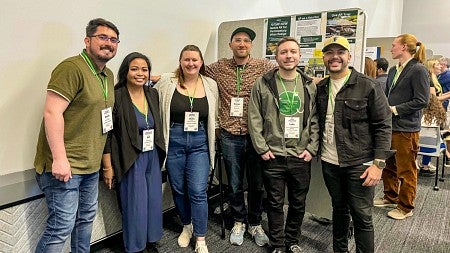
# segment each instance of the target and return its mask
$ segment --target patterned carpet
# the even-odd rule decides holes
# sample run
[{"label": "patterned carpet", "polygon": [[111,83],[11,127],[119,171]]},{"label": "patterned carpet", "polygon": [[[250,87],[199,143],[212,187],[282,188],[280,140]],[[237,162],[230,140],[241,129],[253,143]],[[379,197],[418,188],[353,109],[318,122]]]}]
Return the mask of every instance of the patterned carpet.
[{"label": "patterned carpet", "polygon": [[[375,245],[377,253],[450,253],[450,169],[447,169],[446,174],[447,180],[439,183],[440,191],[433,191],[434,178],[419,177],[417,196],[415,204],[414,216],[402,221],[397,221],[387,217],[388,208],[373,208],[373,217],[375,229]],[[241,253],[254,252],[270,252],[268,247],[261,248],[251,241],[251,237],[247,234],[242,246],[231,246],[228,240],[232,223],[227,218],[226,240],[221,239],[220,215],[214,214],[214,209],[218,204],[211,201],[210,206],[211,211],[208,226],[207,244],[210,252],[220,252]],[[300,238],[300,245],[306,253],[315,253],[332,252],[332,226],[315,221],[312,214],[306,214],[302,228],[302,234]],[[179,221],[174,213],[170,212],[165,215],[164,236],[157,244],[158,252],[194,252],[194,241],[188,248],[180,249],[177,244],[177,238],[181,228]],[[92,251],[100,253],[117,252],[123,252],[120,235],[115,238],[94,246]],[[376,197],[382,197],[382,184],[376,188]],[[350,239],[350,252],[355,252],[354,240]],[[263,226],[267,231],[267,217],[264,213],[263,220]]]}]

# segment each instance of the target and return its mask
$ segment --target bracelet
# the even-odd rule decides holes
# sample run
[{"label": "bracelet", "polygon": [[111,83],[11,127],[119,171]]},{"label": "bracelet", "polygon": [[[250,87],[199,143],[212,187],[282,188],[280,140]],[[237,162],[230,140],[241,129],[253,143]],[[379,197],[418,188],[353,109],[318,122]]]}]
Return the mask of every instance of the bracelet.
[{"label": "bracelet", "polygon": [[111,168],[107,169],[103,169],[105,168],[101,169],[104,171],[108,171],[113,170]]}]

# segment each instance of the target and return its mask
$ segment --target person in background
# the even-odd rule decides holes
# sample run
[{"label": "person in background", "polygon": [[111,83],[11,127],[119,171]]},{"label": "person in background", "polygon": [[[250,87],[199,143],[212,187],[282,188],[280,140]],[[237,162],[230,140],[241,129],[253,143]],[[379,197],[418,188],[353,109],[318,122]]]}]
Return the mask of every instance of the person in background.
[{"label": "person in background", "polygon": [[386,93],[392,114],[392,149],[396,151],[396,155],[386,160],[386,167],[383,171],[382,175],[384,188],[384,197],[374,200],[374,205],[378,207],[396,207],[386,214],[393,219],[402,220],[413,215],[414,203],[417,187],[417,174],[418,172],[415,161],[419,150],[419,134],[421,123],[422,113],[422,109],[428,105],[430,90],[430,81],[427,69],[423,64],[425,60],[425,47],[413,34],[402,34],[394,39],[392,44],[391,53],[393,58],[399,60],[399,64],[391,68],[388,73]]},{"label": "person in background", "polygon": [[[432,126],[441,128],[445,125],[446,121],[446,112],[438,98],[433,94],[431,94],[429,102],[427,107],[423,111],[423,116],[421,126]],[[435,172],[436,168],[430,163],[432,157],[423,155],[421,164],[419,164],[419,176],[431,177],[435,176]],[[437,148],[420,147],[420,152],[427,153],[435,153]],[[441,148],[445,148],[444,143],[441,143]]]},{"label": "person in background", "polygon": [[[437,60],[427,60],[425,64],[429,74],[430,78],[430,100],[427,107],[424,111],[424,117],[426,109],[428,115],[435,115],[439,123],[437,124],[431,121],[427,123],[422,120],[422,125],[426,124],[428,126],[440,126],[443,130],[445,126],[440,118],[437,116],[442,112],[446,113],[443,106],[443,102],[450,98],[450,92],[443,94],[441,85],[438,81],[437,76],[441,71],[441,66]],[[417,161],[417,166],[419,169],[419,176],[434,176],[434,172],[436,171],[436,167],[431,163],[431,157],[426,155],[422,155],[421,162]],[[422,148],[421,146],[420,150],[421,152],[430,153],[434,153],[434,151],[429,151],[433,149]],[[442,110],[436,105],[435,100],[441,103]]]},{"label": "person in background", "polygon": [[119,31],[113,23],[101,18],[90,20],[86,28],[85,47],[79,55],[68,58],[59,64],[53,71],[48,85],[43,118],[39,135],[34,163],[36,171],[36,179],[40,188],[44,192],[49,214],[45,230],[37,244],[35,252],[62,252],[67,238],[71,235],[71,252],[89,252],[92,227],[97,208],[99,172],[102,155],[108,132],[113,128],[112,121],[112,107],[114,103],[114,79],[112,71],[105,64],[116,55],[119,41]]},{"label": "person in background", "polygon": [[[234,224],[230,236],[230,243],[234,245],[241,245],[243,242],[246,224],[248,222],[248,231],[254,239],[257,245],[262,246],[270,242],[261,225],[262,215],[262,204],[264,191],[262,176],[261,159],[254,149],[248,131],[248,104],[251,90],[257,78],[277,66],[266,59],[256,59],[251,57],[252,42],[256,35],[254,31],[246,27],[239,27],[232,32],[229,44],[234,56],[230,59],[222,59],[206,67],[206,74],[217,82],[219,91],[220,105],[219,111],[220,135],[220,142],[229,185],[231,189],[230,198],[231,215],[234,220]],[[245,172],[249,189],[247,196],[248,203],[248,211],[245,205],[243,182]]]},{"label": "person in background", "polygon": [[[264,161],[263,174],[264,185],[267,192],[268,202],[268,218],[270,243],[273,249],[273,253],[284,252],[298,253],[303,251],[298,244],[305,210],[305,204],[311,177],[311,159],[317,154],[319,138],[318,133],[319,129],[315,102],[316,86],[311,79],[297,68],[300,58],[300,46],[296,39],[291,37],[285,37],[277,43],[275,58],[279,66],[260,77],[252,88],[248,111],[248,122],[249,132],[255,149]],[[285,223],[283,207],[285,202],[285,193],[287,185],[289,207]]]},{"label": "person in background", "polygon": [[[436,74],[438,79],[438,81],[442,87],[442,91],[444,94],[448,92],[450,92],[450,72],[447,66],[448,63],[446,58],[444,57],[443,57],[438,60],[441,68],[440,69],[440,73]],[[443,103],[445,109],[448,110],[448,106],[449,102],[448,99],[446,100],[444,100]]]},{"label": "person in background", "polygon": [[[441,57],[438,61],[441,67],[440,72],[436,74],[438,79],[438,82],[441,84],[444,95],[450,92],[450,72],[448,68],[448,59],[444,57]],[[450,135],[447,135],[444,140],[445,140],[446,146],[446,161],[445,165],[446,167],[450,167]],[[449,124],[450,122],[450,110],[448,109],[448,105],[449,101],[448,98],[442,101],[445,109],[447,112],[447,124]]]},{"label": "person in background", "polygon": [[195,252],[200,253],[207,253],[208,251],[205,240],[207,230],[208,212],[207,191],[208,177],[211,168],[214,164],[215,150],[215,132],[218,127],[217,117],[218,105],[218,94],[217,85],[215,81],[205,76],[205,67],[203,57],[199,48],[194,45],[187,45],[182,50],[179,57],[179,66],[174,74],[163,75],[155,86],[159,94],[161,112],[163,124],[163,130],[167,155],[166,166],[173,195],[174,203],[183,224],[183,229],[178,239],[178,246],[187,247],[193,234],[196,238]]},{"label": "person in background", "polygon": [[145,85],[148,80],[151,70],[150,60],[143,54],[132,52],[125,57],[118,71],[118,81],[115,87],[115,101],[113,113],[114,129],[109,133],[103,156],[103,178],[109,189],[113,187],[113,176],[118,180],[118,193],[122,216],[123,239],[126,252],[140,252],[146,249],[155,248],[155,243],[161,239],[163,233],[162,222],[162,179],[161,172],[162,164],[165,158],[165,151],[159,105],[158,91]]},{"label": "person in background", "polygon": [[[330,75],[318,84],[316,101],[319,118],[321,161],[324,180],[332,201],[333,243],[333,252],[348,252],[348,234],[351,216],[353,221],[356,248],[356,252],[367,253],[374,252],[374,229],[372,219],[372,211],[375,186],[379,183],[385,163],[390,151],[391,115],[386,97],[376,80],[369,78],[348,66],[351,58],[349,41],[345,38],[340,36],[329,37],[324,43],[323,52],[323,61]],[[373,162],[370,166],[364,166],[366,162]]]},{"label": "person in background", "polygon": [[372,78],[376,78],[377,71],[376,64],[371,58],[367,57],[365,57],[365,61],[364,74]]},{"label": "person in background", "polygon": [[376,64],[376,79],[381,85],[383,91],[385,91],[386,87],[387,76],[387,72],[389,65],[388,61],[384,58],[379,58],[374,60]]}]

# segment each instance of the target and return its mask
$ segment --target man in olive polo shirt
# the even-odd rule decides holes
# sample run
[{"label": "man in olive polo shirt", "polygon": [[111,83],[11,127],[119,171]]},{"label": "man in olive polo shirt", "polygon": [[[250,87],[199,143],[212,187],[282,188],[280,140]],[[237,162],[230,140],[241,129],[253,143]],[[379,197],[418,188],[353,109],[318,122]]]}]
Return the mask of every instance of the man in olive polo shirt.
[{"label": "man in olive polo shirt", "polygon": [[86,47],[79,55],[66,59],[53,70],[48,86],[41,128],[37,145],[37,150],[34,165],[36,169],[36,178],[40,188],[44,192],[49,214],[46,228],[34,252],[62,252],[67,238],[71,235],[71,252],[89,252],[93,220],[96,214],[100,163],[108,131],[112,129],[112,109],[114,102],[114,80],[112,71],[105,66],[108,61],[115,56],[119,40],[119,31],[114,24],[101,18],[90,20],[86,28],[86,36],[84,40]]}]

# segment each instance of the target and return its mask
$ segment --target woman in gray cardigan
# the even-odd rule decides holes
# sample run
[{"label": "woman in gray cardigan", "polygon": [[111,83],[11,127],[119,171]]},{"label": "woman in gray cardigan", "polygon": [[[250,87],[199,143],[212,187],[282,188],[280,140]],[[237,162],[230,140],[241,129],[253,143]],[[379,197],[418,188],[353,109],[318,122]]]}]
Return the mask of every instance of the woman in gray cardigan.
[{"label": "woman in gray cardigan", "polygon": [[201,253],[208,253],[205,241],[208,217],[207,190],[208,175],[213,164],[215,152],[214,148],[215,138],[215,130],[218,126],[217,118],[218,104],[218,91],[216,82],[205,76],[205,68],[201,52],[197,46],[187,45],[182,49],[179,59],[179,66],[174,74],[163,75],[155,87],[159,94],[165,141],[165,146],[168,156],[165,164],[169,177],[175,205],[184,226],[182,232],[178,238],[179,247],[187,247],[193,234],[197,237],[195,251]]}]

